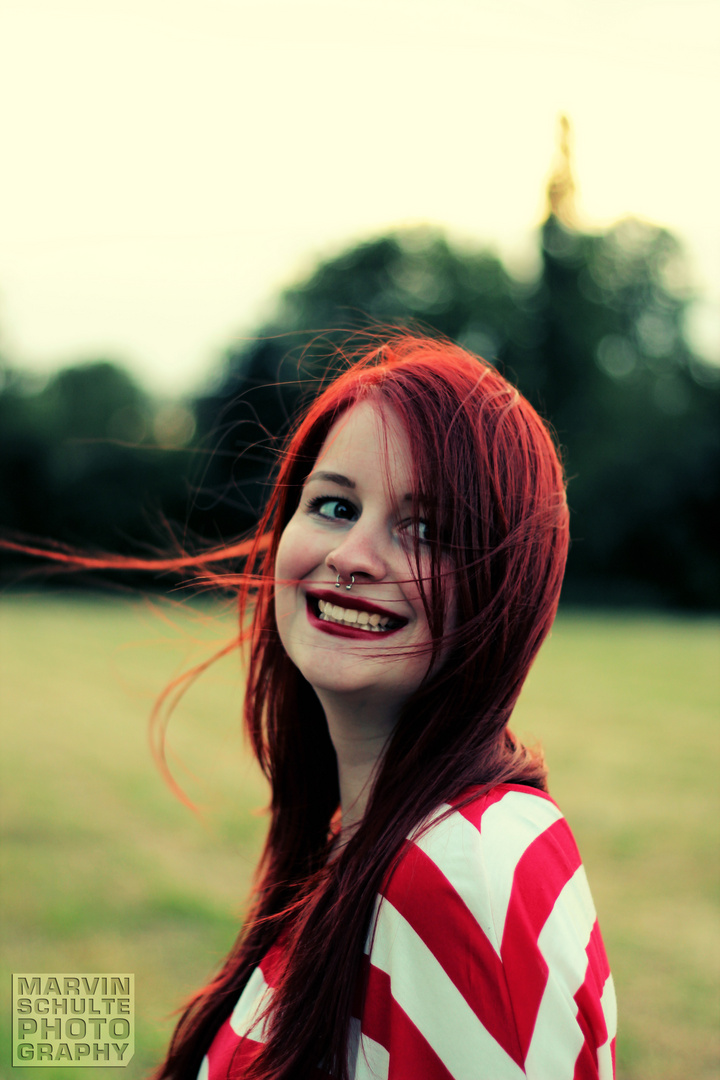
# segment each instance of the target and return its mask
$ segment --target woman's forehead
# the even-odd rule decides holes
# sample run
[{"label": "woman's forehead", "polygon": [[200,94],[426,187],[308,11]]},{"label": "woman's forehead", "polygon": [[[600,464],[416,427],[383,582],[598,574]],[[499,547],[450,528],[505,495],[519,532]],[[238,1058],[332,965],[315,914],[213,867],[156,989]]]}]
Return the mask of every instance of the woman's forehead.
[{"label": "woman's forehead", "polygon": [[360,482],[366,482],[370,477],[383,478],[388,482],[396,495],[404,496],[412,490],[414,470],[409,438],[397,413],[391,406],[369,401],[363,401],[352,406],[333,424],[322,446],[309,479],[335,474],[350,482],[344,485],[352,488]]}]

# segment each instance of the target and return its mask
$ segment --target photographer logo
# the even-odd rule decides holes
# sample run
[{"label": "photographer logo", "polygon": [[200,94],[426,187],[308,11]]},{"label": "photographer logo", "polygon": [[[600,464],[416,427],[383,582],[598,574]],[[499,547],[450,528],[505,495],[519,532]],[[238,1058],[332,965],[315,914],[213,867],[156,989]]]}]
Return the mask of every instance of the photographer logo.
[{"label": "photographer logo", "polygon": [[127,1065],[134,1053],[134,974],[33,974],[13,974],[13,1017],[13,1066],[83,1066],[94,1067]]}]

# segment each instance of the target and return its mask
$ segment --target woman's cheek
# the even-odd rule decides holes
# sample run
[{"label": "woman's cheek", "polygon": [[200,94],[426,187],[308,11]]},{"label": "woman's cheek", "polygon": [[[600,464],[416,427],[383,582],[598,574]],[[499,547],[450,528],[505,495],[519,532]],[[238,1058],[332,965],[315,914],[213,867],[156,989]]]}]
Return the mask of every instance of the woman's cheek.
[{"label": "woman's cheek", "polygon": [[313,569],[313,559],[312,546],[307,528],[297,520],[297,515],[290,520],[283,533],[279,544],[275,570],[276,579],[280,584],[284,581],[295,582],[302,580]]}]

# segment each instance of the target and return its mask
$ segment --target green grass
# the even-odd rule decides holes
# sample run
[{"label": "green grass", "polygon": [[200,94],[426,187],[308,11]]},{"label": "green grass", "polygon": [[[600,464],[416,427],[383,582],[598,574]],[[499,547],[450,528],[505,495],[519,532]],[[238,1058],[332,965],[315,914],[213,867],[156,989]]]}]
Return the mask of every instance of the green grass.
[{"label": "green grass", "polygon": [[[241,678],[236,658],[225,659],[192,689],[172,720],[169,743],[181,763],[174,773],[204,814],[196,818],[172,796],[154,768],[147,744],[147,718],[154,695],[169,679],[233,634],[232,615],[197,606],[160,618],[141,603],[31,596],[4,599],[0,611],[0,707],[2,711],[2,972],[0,976],[0,1078],[29,1074],[9,1065],[9,972],[135,972],[136,981],[136,1054],[123,1076],[145,1077],[170,1037],[173,1009],[213,971],[235,937],[264,827],[265,786],[244,749],[240,732]],[[551,789],[572,824],[587,868],[617,986],[619,1003],[618,1076],[622,1080],[716,1080],[720,1066],[717,1005],[720,994],[720,928],[718,920],[718,625],[698,619],[563,614],[533,670],[516,713],[514,727],[522,736],[543,742],[550,765]],[[101,1070],[65,1068],[64,1080],[87,1080]],[[32,1077],[58,1076],[54,1069],[38,1068]]]}]

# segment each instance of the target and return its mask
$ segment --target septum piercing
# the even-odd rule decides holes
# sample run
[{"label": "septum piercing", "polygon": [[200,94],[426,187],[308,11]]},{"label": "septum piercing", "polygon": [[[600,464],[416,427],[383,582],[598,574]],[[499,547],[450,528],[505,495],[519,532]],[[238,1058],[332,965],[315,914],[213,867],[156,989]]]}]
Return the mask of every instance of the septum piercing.
[{"label": "septum piercing", "polygon": [[[354,575],[350,574],[350,583],[345,585],[345,589],[349,590],[351,589],[355,582]],[[341,587],[340,578],[340,574],[338,573],[335,585],[336,589]]]}]

